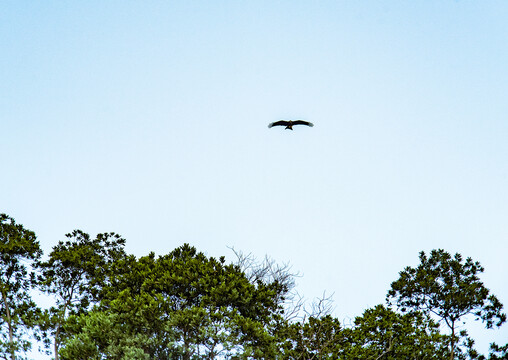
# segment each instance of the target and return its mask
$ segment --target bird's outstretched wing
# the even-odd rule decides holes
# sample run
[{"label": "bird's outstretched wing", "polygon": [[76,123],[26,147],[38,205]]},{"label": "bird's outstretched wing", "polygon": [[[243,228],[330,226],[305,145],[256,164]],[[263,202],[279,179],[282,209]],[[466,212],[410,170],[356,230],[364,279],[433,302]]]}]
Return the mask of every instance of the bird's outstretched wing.
[{"label": "bird's outstretched wing", "polygon": [[288,126],[289,124],[289,122],[287,121],[282,120],[274,122],[273,122],[268,125],[269,129],[270,128],[274,126]]},{"label": "bird's outstretched wing", "polygon": [[315,126],[313,124],[313,123],[302,120],[294,120],[293,123],[293,125],[305,125],[311,127]]}]

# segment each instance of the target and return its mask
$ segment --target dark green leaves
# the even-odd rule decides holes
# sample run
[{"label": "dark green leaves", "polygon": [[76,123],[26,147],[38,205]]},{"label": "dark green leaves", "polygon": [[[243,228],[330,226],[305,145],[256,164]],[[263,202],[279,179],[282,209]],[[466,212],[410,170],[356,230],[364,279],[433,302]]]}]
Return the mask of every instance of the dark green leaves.
[{"label": "dark green leaves", "polygon": [[[39,260],[42,254],[34,233],[17,224],[5,214],[0,214],[0,357],[12,360],[22,358],[22,353],[30,347],[28,334],[53,344],[54,357],[72,360],[87,359],[180,359],[184,360],[211,359],[374,359],[378,360],[458,358],[462,359],[495,360],[507,358],[507,347],[493,344],[488,358],[474,350],[474,342],[458,324],[467,316],[482,320],[488,329],[506,322],[500,301],[479,281],[483,268],[479,263],[458,254],[452,256],[443,250],[434,250],[428,255],[421,251],[419,266],[405,268],[389,290],[387,299],[394,307],[379,305],[367,310],[346,327],[330,314],[327,298],[320,300],[316,308],[302,317],[303,302],[294,291],[296,275],[291,273],[287,264],[278,267],[269,257],[259,264],[250,256],[235,252],[239,258],[238,264],[227,264],[224,257],[209,257],[187,244],[159,257],[151,253],[140,258],[124,253],[125,240],[115,233],[98,234],[94,239],[79,229],[67,235],[67,240],[58,242],[45,261]],[[54,305],[42,310],[30,299],[30,292],[36,288],[40,289],[54,300]],[[435,319],[450,328],[450,334],[442,334]],[[41,331],[34,334],[36,324]]]},{"label": "dark green leaves", "polygon": [[65,335],[63,325],[69,315],[77,315],[85,313],[93,302],[97,302],[99,294],[109,280],[110,268],[113,263],[126,256],[123,247],[126,241],[118,235],[113,233],[98,234],[95,239],[91,239],[89,235],[79,230],[75,230],[74,232],[66,235],[68,241],[61,241],[54,247],[47,261],[36,263],[40,273],[38,280],[38,285],[40,289],[54,297],[56,305],[45,311],[39,326],[48,341],[50,333],[53,338],[55,359],[58,360],[58,350],[61,342]]},{"label": "dark green leaves", "polygon": [[36,320],[37,309],[36,305],[31,299],[30,290],[34,280],[34,275],[31,271],[31,263],[41,257],[42,252],[34,233],[26,229],[21,224],[16,224],[14,220],[5,214],[0,214],[0,328],[0,354],[5,360],[8,356],[13,360],[21,355],[18,354],[30,349],[30,343],[26,338],[27,330],[33,327]]},{"label": "dark green leaves", "polygon": [[447,337],[440,334],[438,325],[419,312],[414,312],[402,315],[382,305],[377,305],[376,307],[365,311],[362,316],[356,318],[354,327],[345,331],[349,336],[349,340],[344,350],[345,358],[378,359],[444,359],[447,353]]},{"label": "dark green leaves", "polygon": [[[113,264],[109,283],[105,284],[99,294],[101,302],[90,315],[98,319],[117,319],[116,330],[108,334],[121,333],[126,339],[114,337],[108,339],[106,334],[96,338],[87,337],[102,354],[110,353],[111,346],[125,340],[133,341],[141,334],[145,334],[151,341],[135,345],[152,358],[173,358],[179,353],[182,359],[203,358],[213,359],[219,356],[247,356],[262,357],[271,351],[272,338],[265,329],[281,310],[276,300],[281,289],[277,283],[262,283],[252,284],[237,266],[224,264],[224,260],[208,257],[186,244],[163,256],[156,258],[153,253],[137,259],[133,256],[124,257]],[[82,335],[78,334],[65,344],[62,354],[74,354],[84,342],[78,340]],[[77,321],[85,326],[84,330],[94,334],[92,323],[87,323],[86,317],[80,316]]]},{"label": "dark green leaves", "polygon": [[430,258],[424,252],[420,252],[420,264],[415,268],[408,267],[400,273],[400,278],[391,284],[391,288],[386,299],[391,300],[404,312],[413,312],[419,310],[423,311],[427,314],[433,314],[447,325],[451,332],[450,346],[452,354],[457,341],[456,326],[457,322],[465,316],[470,314],[484,321],[488,329],[494,325],[499,326],[506,321],[506,315],[501,311],[503,306],[494,295],[489,295],[489,291],[480,280],[478,275],[484,271],[479,262],[475,262],[470,258],[464,260],[460,254],[451,255],[443,250],[431,250]]}]

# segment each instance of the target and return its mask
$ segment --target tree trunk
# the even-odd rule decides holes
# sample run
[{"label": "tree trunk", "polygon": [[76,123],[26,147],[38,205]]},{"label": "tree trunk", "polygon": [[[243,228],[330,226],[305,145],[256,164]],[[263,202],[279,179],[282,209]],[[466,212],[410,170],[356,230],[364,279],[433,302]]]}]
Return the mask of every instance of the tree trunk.
[{"label": "tree trunk", "polygon": [[[59,317],[59,318],[54,338],[54,353],[55,359],[53,360],[59,360],[59,356],[58,352],[60,344],[60,341],[59,336],[62,325],[65,320],[66,310],[67,312],[68,304],[70,303],[70,299],[65,304],[63,309],[63,313],[61,317]],[[70,290],[70,294],[69,298],[71,299],[73,295],[74,289],[74,287]]]},{"label": "tree trunk", "polygon": [[13,329],[12,325],[12,321],[10,312],[9,305],[7,301],[7,297],[6,293],[2,289],[2,297],[4,304],[6,312],[7,322],[9,330],[9,340],[10,350],[11,360],[15,360],[14,339]]},{"label": "tree trunk", "polygon": [[452,332],[451,334],[450,349],[451,351],[450,356],[450,360],[454,360],[454,356],[455,342],[455,332],[454,325],[453,322],[451,328]]},{"label": "tree trunk", "polygon": [[184,349],[183,360],[190,360],[191,358],[190,347],[188,343],[187,335],[187,331],[184,330],[183,333]]},{"label": "tree trunk", "polygon": [[54,356],[55,356],[54,360],[59,360],[58,350],[59,348],[58,338],[60,331],[60,325],[58,325],[55,333],[54,348]]}]

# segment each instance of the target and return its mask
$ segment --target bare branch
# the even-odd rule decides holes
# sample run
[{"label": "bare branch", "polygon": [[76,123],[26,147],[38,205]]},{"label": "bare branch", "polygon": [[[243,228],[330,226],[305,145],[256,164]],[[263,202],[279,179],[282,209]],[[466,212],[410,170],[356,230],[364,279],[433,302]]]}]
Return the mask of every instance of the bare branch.
[{"label": "bare branch", "polygon": [[284,309],[284,318],[289,321],[297,319],[304,306],[304,298],[295,290],[296,286],[296,278],[301,276],[300,273],[292,271],[292,266],[288,263],[277,264],[274,259],[267,256],[260,262],[252,253],[246,254],[231,247],[229,247],[233,252],[237,258],[235,263],[246,275],[250,282],[254,283],[261,282],[266,284],[276,282],[282,285],[283,289],[277,300],[279,304],[283,305]]},{"label": "bare branch", "polygon": [[309,309],[305,308],[304,310],[305,314],[309,316],[309,317],[320,318],[327,315],[331,314],[335,308],[333,304],[333,293],[327,296],[325,291],[321,297],[314,300],[311,304]]}]

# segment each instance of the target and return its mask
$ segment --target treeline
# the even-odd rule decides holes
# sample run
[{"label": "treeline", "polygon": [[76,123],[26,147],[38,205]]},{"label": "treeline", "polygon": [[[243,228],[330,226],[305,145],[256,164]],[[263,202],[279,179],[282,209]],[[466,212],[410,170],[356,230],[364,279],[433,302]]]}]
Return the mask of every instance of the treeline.
[{"label": "treeline", "polygon": [[[507,320],[500,302],[482,283],[479,276],[484,270],[479,263],[458,254],[453,256],[443,250],[433,250],[430,254],[420,253],[420,263],[416,268],[407,267],[391,285],[384,303],[367,310],[346,327],[330,313],[330,299],[324,298],[307,307],[295,291],[295,276],[287,265],[278,265],[269,259],[259,261],[236,251],[237,262],[228,264],[223,257],[217,258],[209,257],[186,244],[165,255],[157,256],[153,253],[139,258],[124,252],[125,239],[114,233],[105,233],[92,237],[78,230],[66,235],[67,239],[56,244],[45,258],[35,234],[5,214],[0,214],[0,325],[0,358],[11,360],[26,358],[26,352],[35,344],[44,344],[42,351],[56,359],[80,360],[99,359],[349,359],[507,359],[508,345],[500,346],[492,343],[490,354],[483,355],[474,350],[474,342],[463,327],[458,327],[466,316],[481,319],[487,328],[498,327]],[[32,297],[38,290],[53,299],[53,306],[46,309],[35,302]]]}]

